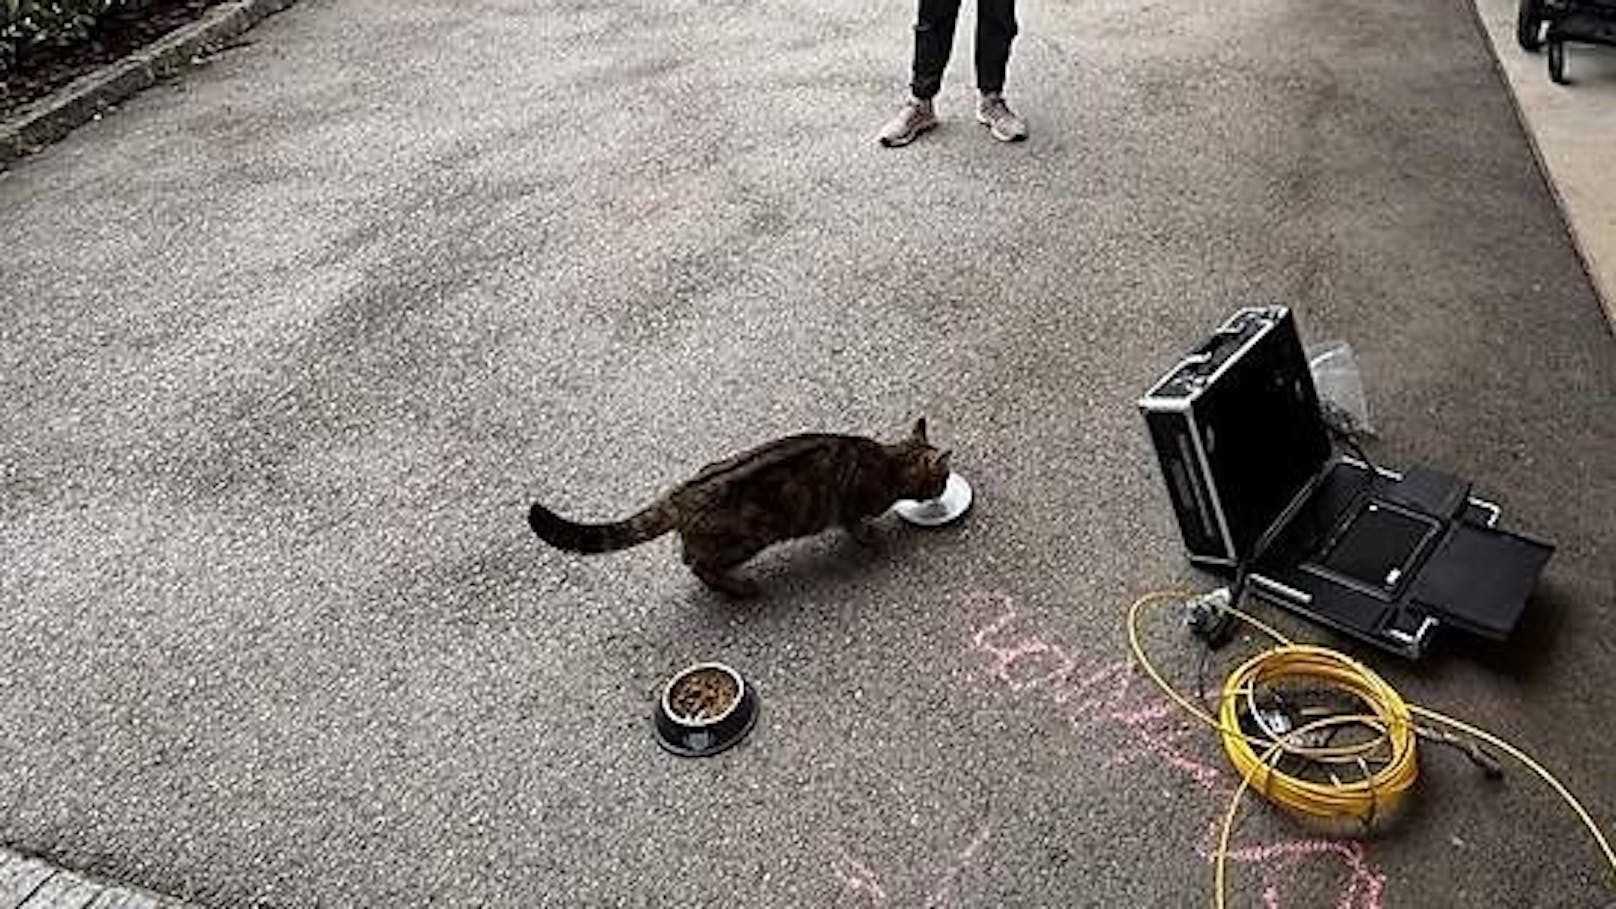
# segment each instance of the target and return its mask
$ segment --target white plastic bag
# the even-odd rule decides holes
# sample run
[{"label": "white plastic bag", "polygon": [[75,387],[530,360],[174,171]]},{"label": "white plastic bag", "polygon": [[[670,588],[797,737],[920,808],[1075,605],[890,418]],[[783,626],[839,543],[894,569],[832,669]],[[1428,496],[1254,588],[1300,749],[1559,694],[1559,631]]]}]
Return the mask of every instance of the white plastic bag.
[{"label": "white plastic bag", "polygon": [[1337,428],[1355,436],[1371,436],[1375,434],[1359,369],[1350,345],[1343,341],[1327,341],[1306,346],[1306,356],[1326,419]]}]

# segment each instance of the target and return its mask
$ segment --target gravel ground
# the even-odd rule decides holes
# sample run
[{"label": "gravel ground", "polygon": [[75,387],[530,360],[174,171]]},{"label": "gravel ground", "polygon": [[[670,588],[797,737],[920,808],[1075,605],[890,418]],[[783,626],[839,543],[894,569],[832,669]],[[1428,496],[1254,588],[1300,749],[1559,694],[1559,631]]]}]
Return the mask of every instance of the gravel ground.
[{"label": "gravel ground", "polygon": [[[1348,339],[1360,353],[1386,462],[1452,467],[1503,504],[1507,521],[1561,546],[1517,647],[1449,647],[1418,668],[1370,656],[1410,697],[1509,734],[1558,771],[1601,818],[1616,818],[1616,760],[1607,744],[1616,691],[1616,347],[1464,3],[1218,4],[1024,3],[1009,92],[1034,129],[1024,146],[996,146],[970,118],[969,11],[935,132],[903,151],[878,149],[872,135],[902,96],[912,11],[906,3],[306,0],[202,71],[151,91],[0,177],[0,642],[0,841],[69,865],[211,905],[1188,906],[1207,900],[1209,831],[1233,783],[1214,744],[1172,716],[1123,664],[1122,609],[1144,589],[1202,580],[1185,567],[1133,399],[1234,305],[1289,302],[1310,340]],[[834,535],[774,550],[753,566],[770,597],[744,606],[714,600],[680,567],[670,542],[585,560],[542,549],[522,522],[531,498],[578,517],[619,516],[718,455],[803,429],[894,435],[923,413],[978,489],[966,523],[928,534],[891,525],[874,553]],[[1368,844],[1337,842],[1255,807],[1239,829],[1232,869],[1240,906],[1589,906],[1616,888],[1564,808],[1520,771],[1492,785],[1455,754],[1432,750],[1406,816]],[[659,678],[708,657],[737,665],[762,692],[763,715],[747,743],[717,758],[682,762],[654,746],[647,713]],[[1188,683],[1194,654],[1164,622],[1150,636],[1165,667]]]}]

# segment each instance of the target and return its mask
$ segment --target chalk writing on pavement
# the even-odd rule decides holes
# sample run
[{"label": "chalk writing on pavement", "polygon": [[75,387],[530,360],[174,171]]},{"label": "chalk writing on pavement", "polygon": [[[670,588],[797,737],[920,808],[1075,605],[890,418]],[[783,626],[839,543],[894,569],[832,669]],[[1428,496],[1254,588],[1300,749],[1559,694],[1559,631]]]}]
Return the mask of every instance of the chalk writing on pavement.
[{"label": "chalk writing on pavement", "polygon": [[[1079,740],[1107,750],[1103,757],[1111,763],[1138,764],[1154,763],[1180,773],[1205,798],[1207,834],[1193,852],[1210,863],[1222,815],[1239,782],[1232,770],[1207,760],[1186,746],[1205,732],[1138,674],[1127,659],[1093,658],[1022,618],[1008,599],[997,616],[968,633],[967,649],[988,686],[1055,713]],[[1340,881],[1333,909],[1381,909],[1385,876],[1375,868],[1361,842],[1346,839],[1295,838],[1231,847],[1227,857],[1230,863],[1245,866],[1260,880],[1263,909],[1286,909],[1285,884],[1299,879]],[[938,873],[917,888],[884,876],[840,845],[832,849],[828,867],[843,889],[866,905],[917,905],[932,909],[953,903],[963,874],[983,861],[992,830],[984,826]]]}]

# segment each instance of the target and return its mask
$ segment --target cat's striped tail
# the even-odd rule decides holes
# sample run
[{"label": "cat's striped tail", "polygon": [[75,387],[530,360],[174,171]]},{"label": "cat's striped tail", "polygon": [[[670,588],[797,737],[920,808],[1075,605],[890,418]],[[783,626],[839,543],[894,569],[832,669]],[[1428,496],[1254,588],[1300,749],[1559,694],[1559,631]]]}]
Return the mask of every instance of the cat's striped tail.
[{"label": "cat's striped tail", "polygon": [[552,546],[565,550],[582,553],[599,553],[620,550],[646,542],[672,530],[676,523],[675,509],[664,498],[625,520],[610,523],[590,524],[573,522],[559,516],[535,502],[530,508],[528,522],[534,533]]}]

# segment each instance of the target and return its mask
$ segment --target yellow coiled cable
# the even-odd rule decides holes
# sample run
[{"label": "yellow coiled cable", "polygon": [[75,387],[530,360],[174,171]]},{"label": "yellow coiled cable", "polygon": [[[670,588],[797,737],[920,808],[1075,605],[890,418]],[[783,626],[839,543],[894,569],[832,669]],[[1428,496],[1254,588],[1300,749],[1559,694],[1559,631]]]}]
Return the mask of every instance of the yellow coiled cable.
[{"label": "yellow coiled cable", "polygon": [[[1220,695],[1218,714],[1215,718],[1172,687],[1148,659],[1139,636],[1139,616],[1147,605],[1186,601],[1191,594],[1177,590],[1149,593],[1132,603],[1128,616],[1128,639],[1135,659],[1164,694],[1186,712],[1215,730],[1228,758],[1242,778],[1225,815],[1216,856],[1214,905],[1225,909],[1227,849],[1240,801],[1247,788],[1254,788],[1268,800],[1304,817],[1323,820],[1347,818],[1367,825],[1398,802],[1417,778],[1416,716],[1448,726],[1508,753],[1543,779],[1571,807],[1599,847],[1612,870],[1616,873],[1616,853],[1585,808],[1555,777],[1522,750],[1498,736],[1437,711],[1406,703],[1397,691],[1366,666],[1341,653],[1315,645],[1295,644],[1277,630],[1231,606],[1225,609],[1280,644],[1245,661],[1227,676]],[[1309,680],[1351,695],[1365,705],[1367,713],[1331,715],[1266,738],[1248,735],[1239,725],[1240,702],[1250,702],[1257,687],[1282,680]],[[1325,765],[1356,765],[1362,771],[1357,778],[1343,781],[1332,772],[1328,784],[1282,772],[1273,766],[1287,753]],[[1363,726],[1377,733],[1372,739],[1340,747],[1311,747],[1301,744],[1308,734],[1334,726]],[[1368,770],[1370,755],[1380,767]]]},{"label": "yellow coiled cable", "polygon": [[[1319,646],[1291,644],[1268,650],[1247,660],[1227,676],[1219,706],[1219,735],[1225,752],[1237,772],[1269,800],[1298,814],[1321,819],[1348,817],[1367,823],[1391,808],[1417,777],[1414,727],[1409,707],[1395,690],[1372,671],[1342,654]],[[1258,755],[1250,739],[1240,730],[1238,711],[1246,693],[1281,679],[1289,681],[1307,679],[1352,695],[1369,707],[1370,714],[1330,716],[1298,727],[1275,740],[1262,742],[1272,754]],[[1353,763],[1385,748],[1389,748],[1389,757],[1377,760],[1382,766],[1354,781],[1325,783],[1288,774],[1271,767],[1276,757],[1287,753],[1325,763]],[[1378,738],[1358,745],[1336,749],[1310,748],[1294,743],[1314,730],[1358,724],[1376,730]]]}]

